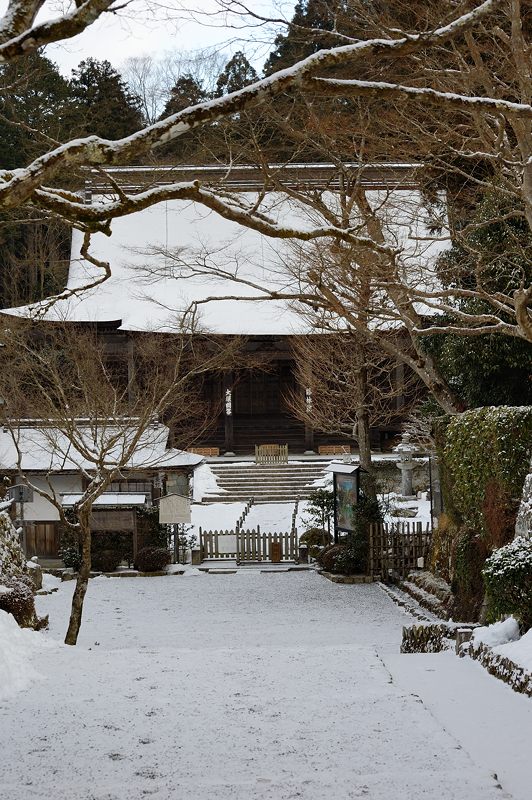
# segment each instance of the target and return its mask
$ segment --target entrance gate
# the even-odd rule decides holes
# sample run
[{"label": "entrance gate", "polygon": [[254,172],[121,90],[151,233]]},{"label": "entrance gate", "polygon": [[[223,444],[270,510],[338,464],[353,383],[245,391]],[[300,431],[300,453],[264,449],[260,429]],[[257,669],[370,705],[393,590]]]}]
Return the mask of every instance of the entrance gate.
[{"label": "entrance gate", "polygon": [[218,531],[203,531],[200,527],[199,536],[200,553],[202,561],[211,559],[222,560],[235,560],[239,563],[246,562],[265,562],[278,563],[290,561],[298,562],[298,541],[296,532],[284,533],[261,533],[259,526],[256,530]]}]

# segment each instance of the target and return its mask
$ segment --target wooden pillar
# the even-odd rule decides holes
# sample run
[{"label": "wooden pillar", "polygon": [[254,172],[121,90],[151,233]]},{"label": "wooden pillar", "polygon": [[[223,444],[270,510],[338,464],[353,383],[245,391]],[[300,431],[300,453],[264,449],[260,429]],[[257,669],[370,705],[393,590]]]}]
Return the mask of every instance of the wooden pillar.
[{"label": "wooden pillar", "polygon": [[226,455],[234,455],[233,449],[234,447],[234,433],[233,410],[233,385],[234,381],[232,371],[223,374],[223,409],[225,432],[225,438],[224,449]]}]

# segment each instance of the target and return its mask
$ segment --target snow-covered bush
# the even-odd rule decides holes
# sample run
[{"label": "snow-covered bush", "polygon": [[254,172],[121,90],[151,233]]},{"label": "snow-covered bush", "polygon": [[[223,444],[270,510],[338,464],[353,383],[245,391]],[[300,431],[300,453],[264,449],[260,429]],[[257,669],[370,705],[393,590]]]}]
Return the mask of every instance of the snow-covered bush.
[{"label": "snow-covered bush", "polygon": [[146,547],[137,552],[136,565],[139,570],[143,572],[156,572],[164,570],[170,561],[170,553],[166,548]]},{"label": "snow-covered bush", "polygon": [[488,612],[491,620],[495,620],[504,615],[514,615],[526,630],[532,627],[532,540],[524,537],[517,537],[511,542],[497,550],[487,559],[483,572],[488,599]]},{"label": "snow-covered bush", "polygon": [[451,582],[456,599],[451,613],[456,619],[478,619],[484,597],[484,583],[481,576],[485,557],[514,538],[516,516],[525,480],[529,471],[532,443],[532,407],[511,407],[501,406],[472,409],[460,415],[439,419],[434,428],[445,513],[435,537],[431,564],[435,571]]},{"label": "snow-covered bush", "polygon": [[23,551],[19,539],[19,534],[13,525],[9,515],[10,502],[0,503],[0,609],[11,614],[20,626],[38,629],[46,625],[48,618],[39,619],[35,611],[34,598],[34,582],[28,571]]},{"label": "snow-covered bush", "polygon": [[[503,406],[472,409],[451,419],[445,428],[439,455],[445,493],[446,509],[455,522],[466,524],[495,546],[506,543],[500,540],[501,530],[495,529],[503,523],[507,528],[507,532],[513,528],[519,500],[530,463],[532,435],[532,407],[510,407]],[[509,517],[508,521],[502,519],[503,515]]]},{"label": "snow-covered bush", "polygon": [[5,578],[20,577],[27,574],[26,560],[21,546],[18,532],[13,525],[8,512],[11,501],[0,503],[0,585]]},{"label": "snow-covered bush", "polygon": [[0,610],[12,614],[19,626],[25,628],[39,629],[47,625],[48,618],[39,619],[36,613],[32,588],[24,581],[13,577],[5,579],[4,583],[0,588]]}]

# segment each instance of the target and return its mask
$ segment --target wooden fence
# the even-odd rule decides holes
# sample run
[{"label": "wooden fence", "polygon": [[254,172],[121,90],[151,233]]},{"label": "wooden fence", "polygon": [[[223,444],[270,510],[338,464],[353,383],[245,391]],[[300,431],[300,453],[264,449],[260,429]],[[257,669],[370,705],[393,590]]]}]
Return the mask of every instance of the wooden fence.
[{"label": "wooden fence", "polygon": [[244,510],[241,514],[236,523],[236,532],[242,528],[245,519],[252,507],[254,503],[254,499],[252,496],[247,502],[245,506]]},{"label": "wooden fence", "polygon": [[428,522],[423,528],[423,523],[419,522],[377,523],[370,526],[369,558],[368,571],[369,575],[380,576],[380,580],[388,580],[391,575],[398,575],[404,578],[410,570],[418,568],[418,562],[419,558],[424,558],[424,565],[428,564],[432,543],[432,532]]},{"label": "wooden fence", "polygon": [[270,444],[265,444],[263,445],[255,445],[255,459],[257,464],[263,465],[288,464],[288,445]]},{"label": "wooden fence", "polygon": [[247,561],[256,562],[269,561],[275,563],[286,561],[298,562],[298,539],[295,531],[288,533],[261,533],[259,525],[256,530],[216,531],[203,531],[200,527],[199,536],[200,553],[202,560],[214,559],[219,560],[235,560],[240,563]]}]

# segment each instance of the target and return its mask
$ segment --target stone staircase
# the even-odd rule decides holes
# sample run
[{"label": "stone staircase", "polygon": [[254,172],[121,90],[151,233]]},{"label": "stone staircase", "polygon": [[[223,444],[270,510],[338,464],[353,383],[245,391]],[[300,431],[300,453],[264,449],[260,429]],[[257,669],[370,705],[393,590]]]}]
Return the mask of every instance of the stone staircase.
[{"label": "stone staircase", "polygon": [[261,466],[253,464],[209,464],[216,477],[219,488],[227,490],[216,494],[208,494],[203,497],[203,503],[222,502],[244,502],[253,496],[255,503],[294,502],[297,498],[306,499],[313,488],[311,484],[317,479],[323,477],[323,471],[328,462],[304,462],[281,465]]}]

